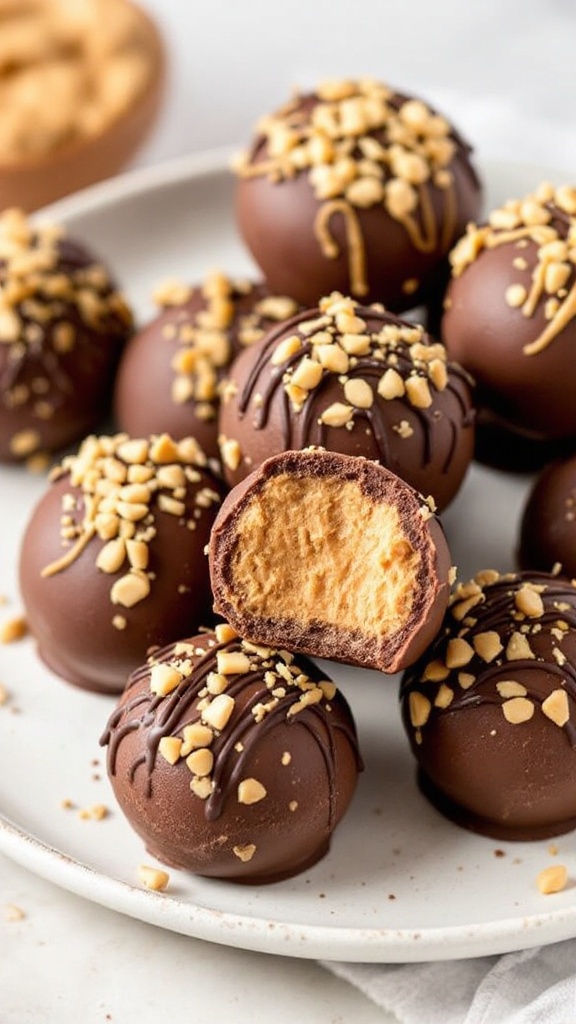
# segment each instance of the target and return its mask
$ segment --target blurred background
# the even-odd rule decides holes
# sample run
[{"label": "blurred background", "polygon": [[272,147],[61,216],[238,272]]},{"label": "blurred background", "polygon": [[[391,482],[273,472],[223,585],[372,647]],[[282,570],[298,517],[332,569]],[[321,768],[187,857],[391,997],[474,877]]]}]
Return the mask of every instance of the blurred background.
[{"label": "blurred background", "polygon": [[142,0],[143,5],[163,28],[169,53],[169,88],[161,122],[139,160],[148,162],[208,147],[245,141],[258,115],[285,99],[293,87],[310,85],[325,77],[370,75],[402,89],[419,93],[456,122],[483,157],[548,163],[568,170],[576,164],[576,123],[572,100],[575,82],[576,5],[570,0],[485,0],[476,4],[451,0],[284,0],[280,4],[262,0]]},{"label": "blurred background", "polygon": [[[456,0],[288,0],[278,4],[263,0],[138,0],[136,15],[126,0],[0,0],[0,204],[6,206],[23,197],[31,209],[128,166],[147,165],[213,147],[244,145],[258,117],[285,101],[295,87],[307,88],[325,77],[372,77],[421,96],[448,116],[474,145],[480,159],[518,160],[570,170],[576,163],[576,135],[572,100],[575,75],[576,9],[570,0],[486,0],[475,5]],[[152,20],[152,25],[137,16],[138,8]],[[152,30],[157,25],[161,47]]]}]

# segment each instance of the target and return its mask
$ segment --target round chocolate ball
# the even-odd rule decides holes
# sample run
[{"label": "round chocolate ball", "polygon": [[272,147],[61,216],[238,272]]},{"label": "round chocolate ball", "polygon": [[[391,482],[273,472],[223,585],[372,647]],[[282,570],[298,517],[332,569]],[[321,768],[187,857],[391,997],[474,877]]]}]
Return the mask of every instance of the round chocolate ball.
[{"label": "round chocolate ball", "polygon": [[114,403],[116,418],[120,428],[135,437],[166,432],[176,439],[194,435],[208,456],[218,457],[217,420],[220,381],[234,356],[245,347],[260,339],[269,327],[292,316],[297,310],[297,304],[288,298],[271,295],[263,284],[227,277],[220,273],[211,273],[195,288],[174,281],[156,290],[155,299],[161,310],[155,318],[132,336],[123,354],[117,374]]},{"label": "round chocolate ball", "polygon": [[214,633],[204,633],[162,649],[131,675],[116,710],[112,713],[101,742],[108,746],[107,770],[120,807],[153,856],[166,863],[198,874],[237,882],[265,884],[307,870],[327,852],[331,837],[351,801],[361,767],[353,718],[345,699],[315,664],[282,650],[250,644],[238,638],[228,624],[220,624]]},{"label": "round chocolate ball", "polygon": [[472,225],[451,253],[452,277],[446,296],[441,335],[450,355],[470,371],[477,383],[477,403],[494,414],[506,426],[531,435],[536,440],[551,440],[576,437],[576,406],[572,379],[576,373],[576,247],[576,188],[565,186],[556,188],[544,182],[535,192],[520,200],[512,200],[492,212],[487,223],[479,227]]},{"label": "round chocolate ball", "polygon": [[462,826],[498,839],[533,840],[564,833],[576,827],[576,586],[569,580],[546,573],[500,574],[487,570],[468,583],[457,585],[442,630],[421,660],[405,673],[400,687],[404,722],[418,766],[421,788],[438,809]]},{"label": "round chocolate ball", "polygon": [[426,496],[431,495],[440,511],[447,506],[458,491],[472,457],[474,445],[474,419],[471,379],[457,364],[447,361],[445,348],[430,337],[422,327],[403,321],[375,306],[365,307],[336,293],[320,301],[320,307],[303,312],[272,331],[234,361],[224,388],[219,422],[221,455],[226,479],[232,487],[272,454],[314,446],[378,461]]},{"label": "round chocolate ball", "polygon": [[192,438],[176,443],[166,435],[138,440],[121,434],[109,437],[88,437],[75,455],[66,457],[54,473],[51,485],[34,510],[25,531],[20,554],[20,585],[28,622],[42,660],[60,677],[84,689],[105,692],[121,692],[129,672],[145,658],[150,648],[170,642],[188,629],[210,624],[212,599],[205,548],[223,489]]},{"label": "round chocolate ball", "polygon": [[237,219],[242,236],[274,293],[291,295],[305,306],[315,306],[321,296],[336,289],[366,302],[380,301],[396,312],[416,306],[435,290],[436,278],[452,245],[481,208],[481,185],[470,159],[471,149],[445,118],[419,99],[397,93],[386,85],[367,79],[356,81],[333,80],[322,82],[312,94],[298,95],[277,111],[260,119],[252,146],[237,159]]},{"label": "round chocolate ball", "polygon": [[576,454],[555,462],[546,467],[535,482],[527,498],[520,523],[519,552],[519,563],[522,568],[550,571],[559,566],[563,575],[576,579]]},{"label": "round chocolate ball", "polygon": [[20,461],[45,452],[53,452],[68,446],[96,427],[110,407],[114,377],[121,352],[132,326],[132,315],[106,268],[88,249],[53,225],[32,225],[21,211],[9,210],[0,217],[0,461]]}]

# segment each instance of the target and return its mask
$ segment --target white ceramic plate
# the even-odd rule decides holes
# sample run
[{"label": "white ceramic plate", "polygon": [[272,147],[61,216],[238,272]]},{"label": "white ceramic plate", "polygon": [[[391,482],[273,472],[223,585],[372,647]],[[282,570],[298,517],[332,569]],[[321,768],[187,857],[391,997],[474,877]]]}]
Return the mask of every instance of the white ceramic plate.
[{"label": "white ceramic plate", "polygon": [[[348,695],[356,716],[366,767],[353,806],[335,836],[330,853],[322,862],[296,879],[266,887],[240,887],[172,871],[169,888],[163,895],[141,889],[136,867],[150,858],[115,806],[98,741],[114,699],[82,692],[59,681],[38,662],[31,639],[0,648],[0,679],[12,696],[0,710],[0,849],[31,870],[91,900],[167,929],[237,947],[301,957],[381,962],[451,959],[508,951],[576,936],[576,889],[573,881],[561,894],[541,896],[535,882],[539,870],[555,861],[576,865],[576,833],[558,839],[556,858],[545,843],[502,844],[470,834],[445,821],[426,802],[415,785],[414,767],[398,717],[397,680],[333,665],[330,672]],[[250,271],[251,265],[235,233],[232,216],[232,183],[223,154],[217,152],[122,177],[57,204],[50,213],[68,224],[70,231],[95,246],[114,268],[142,320],[151,314],[150,290],[161,279],[175,276],[195,282],[214,266],[231,273]],[[484,567],[512,569],[518,517],[529,481],[474,467],[444,522],[461,579]],[[0,589],[10,600],[1,610],[2,619],[21,612],[15,577],[19,540],[28,512],[47,485],[23,469],[0,467]],[[545,176],[561,182],[564,176],[534,168],[505,165],[488,167],[489,204],[529,190]],[[77,811],[99,803],[107,805],[112,812],[102,821],[83,820]]]}]

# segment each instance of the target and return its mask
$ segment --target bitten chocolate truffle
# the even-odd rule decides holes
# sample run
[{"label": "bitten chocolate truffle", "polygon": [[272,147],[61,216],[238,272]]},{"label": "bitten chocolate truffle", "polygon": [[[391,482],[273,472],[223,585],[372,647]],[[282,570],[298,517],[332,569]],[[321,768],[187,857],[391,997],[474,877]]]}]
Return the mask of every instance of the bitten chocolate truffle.
[{"label": "bitten chocolate truffle", "polygon": [[219,422],[221,455],[225,477],[232,487],[266,458],[281,451],[317,445],[342,453],[376,459],[423,494],[432,496],[439,511],[446,507],[457,493],[473,455],[475,431],[471,379],[457,364],[448,360],[444,346],[436,342],[420,327],[384,312],[381,307],[366,307],[336,293],[321,300],[318,308],[303,312],[275,329],[235,360],[224,388]]},{"label": "bitten chocolate truffle", "polygon": [[375,462],[318,449],[285,452],[268,460],[226,496],[212,529],[209,552],[210,571],[216,611],[232,623],[239,633],[252,641],[286,647],[297,652],[378,669],[392,674],[417,659],[438,630],[448,601],[451,572],[450,556],[441,526],[426,501],[407,484]]},{"label": "bitten chocolate truffle", "polygon": [[558,565],[564,575],[576,579],[576,454],[568,458],[557,461],[545,468],[533,485],[527,497],[520,524],[519,549],[519,561],[521,568],[551,571]]},{"label": "bitten chocolate truffle", "polygon": [[42,452],[55,452],[71,444],[96,427],[109,408],[114,376],[124,343],[132,329],[132,314],[105,266],[83,245],[67,236],[63,228],[53,225],[33,225],[20,210],[10,210],[0,215],[0,461],[21,461]]},{"label": "bitten chocolate truffle", "polygon": [[264,285],[243,279],[233,279],[217,272],[207,275],[202,283],[194,287],[178,282],[167,282],[155,291],[155,301],[162,309],[153,320],[132,336],[123,354],[117,374],[114,407],[119,428],[135,437],[166,432],[176,439],[190,435],[196,437],[206,454],[213,457],[218,457],[217,422],[220,382],[223,374],[236,354],[262,337],[268,328],[295,314],[299,306],[289,298],[270,295]]},{"label": "bitten chocolate truffle", "polygon": [[152,855],[168,864],[202,875],[238,882],[263,884],[289,877],[308,868],[326,854],[333,831],[343,817],[352,798],[361,766],[353,717],[343,696],[315,665],[282,649],[255,645],[237,637],[226,623],[209,632],[164,648],[131,675],[117,709],[113,712],[101,742],[108,745],[108,772],[119,806]]},{"label": "bitten chocolate truffle", "polygon": [[192,437],[176,443],[167,435],[138,440],[122,434],[87,438],[75,455],[67,456],[52,475],[52,483],[36,507],[24,533],[20,557],[20,586],[30,630],[37,643],[39,656],[58,675],[77,686],[96,691],[121,692],[130,671],[144,660],[151,647],[169,643],[189,630],[211,623],[211,593],[205,548],[221,495],[221,485]]},{"label": "bitten chocolate truffle", "polygon": [[386,85],[367,79],[356,81],[332,80],[322,82],[312,94],[298,95],[276,112],[260,119],[252,146],[237,159],[237,220],[244,239],[274,293],[293,295],[303,306],[315,307],[320,296],[336,290],[368,302],[380,301],[397,313],[417,305],[438,287],[437,274],[453,244],[480,211],[481,186],[470,159],[471,149],[445,118],[419,99],[397,93]]},{"label": "bitten chocolate truffle", "polygon": [[494,571],[483,571],[472,580],[455,588],[442,631],[421,660],[404,674],[401,693],[404,722],[419,769],[422,790],[443,813],[465,827],[498,839],[533,840],[566,832],[576,827],[576,587],[569,580],[538,572],[500,575]]},{"label": "bitten chocolate truffle", "polygon": [[453,275],[447,291],[441,334],[450,356],[470,371],[477,383],[477,404],[490,410],[502,424],[542,441],[576,437],[576,407],[573,384],[576,362],[576,187],[541,184],[534,193],[518,200],[511,200],[491,213],[487,223],[479,227],[472,224],[450,254]]}]

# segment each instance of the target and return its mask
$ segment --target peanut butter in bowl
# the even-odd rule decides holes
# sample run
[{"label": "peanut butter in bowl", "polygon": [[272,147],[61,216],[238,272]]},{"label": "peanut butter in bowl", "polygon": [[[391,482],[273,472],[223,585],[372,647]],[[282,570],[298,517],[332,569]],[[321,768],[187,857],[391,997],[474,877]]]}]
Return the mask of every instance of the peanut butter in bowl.
[{"label": "peanut butter in bowl", "polygon": [[150,131],[160,107],[164,74],[164,51],[157,29],[144,12],[127,0],[0,0],[0,208],[15,204],[29,210],[113,174],[127,162]]}]

